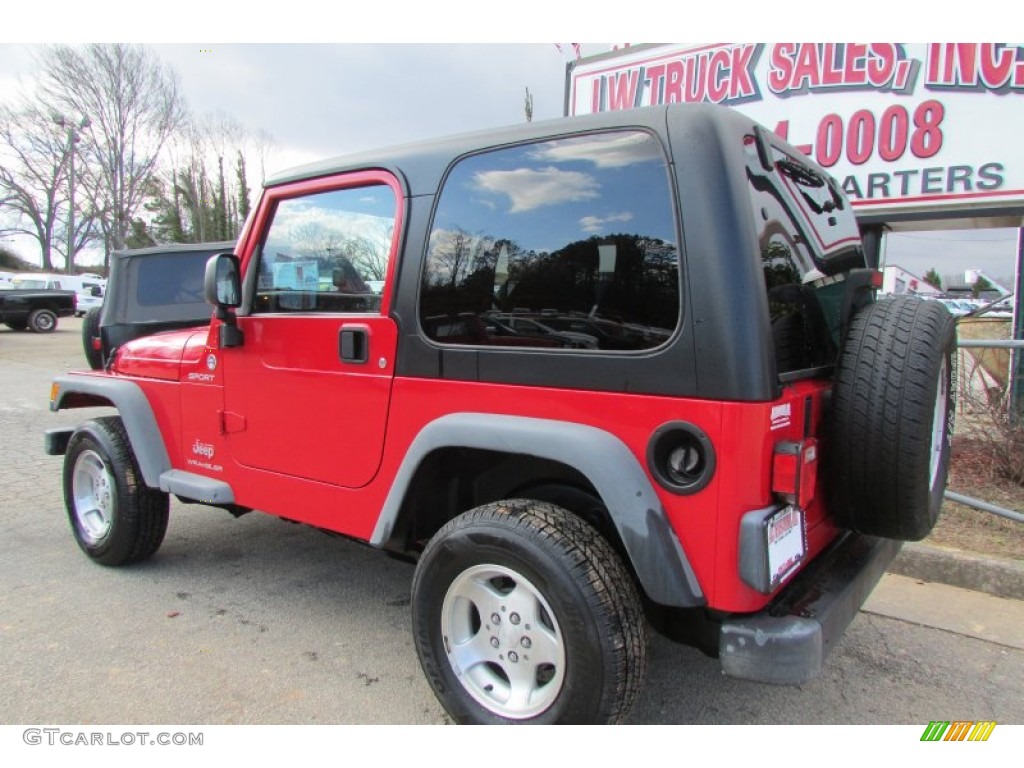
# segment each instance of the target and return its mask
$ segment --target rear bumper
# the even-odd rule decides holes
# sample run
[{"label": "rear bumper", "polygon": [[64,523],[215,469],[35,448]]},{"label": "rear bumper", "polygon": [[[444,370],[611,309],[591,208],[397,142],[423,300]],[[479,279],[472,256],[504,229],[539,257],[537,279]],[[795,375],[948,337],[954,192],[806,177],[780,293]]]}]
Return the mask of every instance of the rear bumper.
[{"label": "rear bumper", "polygon": [[821,670],[828,655],[900,549],[902,543],[894,540],[878,539],[850,533],[805,569],[783,592],[771,607],[758,613],[736,616],[723,621],[720,632],[719,657],[723,672],[731,676],[761,682],[780,684],[801,684],[814,678]]}]

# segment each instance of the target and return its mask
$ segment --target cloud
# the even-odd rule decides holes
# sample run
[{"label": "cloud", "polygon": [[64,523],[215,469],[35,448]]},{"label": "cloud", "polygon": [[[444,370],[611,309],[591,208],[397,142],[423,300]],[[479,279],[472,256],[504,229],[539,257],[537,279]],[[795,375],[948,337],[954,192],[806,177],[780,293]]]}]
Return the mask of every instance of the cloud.
[{"label": "cloud", "polygon": [[580,219],[579,223],[582,229],[586,232],[595,233],[600,232],[604,229],[606,224],[620,222],[627,222],[633,219],[633,214],[629,212],[623,212],[603,217],[593,216],[586,216]]},{"label": "cloud", "polygon": [[557,163],[576,161],[589,161],[599,168],[617,168],[658,159],[663,160],[663,155],[659,144],[651,135],[644,132],[636,131],[584,137],[577,137],[567,140],[551,142],[530,155],[532,159]]},{"label": "cloud", "polygon": [[178,70],[191,107],[199,114],[222,109],[253,130],[265,129],[278,141],[267,164],[270,174],[294,164],[464,132],[520,124],[524,118],[524,85],[534,97],[534,121],[563,115],[566,64],[552,43],[521,44],[346,44],[226,44],[213,46],[212,53],[199,55],[197,45],[175,44],[154,46],[162,58]]},{"label": "cloud", "polygon": [[476,174],[474,181],[477,188],[489,192],[506,195],[512,203],[510,213],[524,212],[541,207],[598,198],[599,183],[590,174],[574,171],[565,171],[552,167],[540,169],[523,168],[510,171],[490,171]]},{"label": "cloud", "polygon": [[361,237],[384,242],[388,239],[392,222],[390,218],[353,210],[343,210],[319,204],[315,198],[306,199],[299,198],[285,201],[277,208],[271,230],[273,239],[282,241],[279,246],[288,241],[289,245],[314,242],[321,244],[334,243],[344,237]]}]

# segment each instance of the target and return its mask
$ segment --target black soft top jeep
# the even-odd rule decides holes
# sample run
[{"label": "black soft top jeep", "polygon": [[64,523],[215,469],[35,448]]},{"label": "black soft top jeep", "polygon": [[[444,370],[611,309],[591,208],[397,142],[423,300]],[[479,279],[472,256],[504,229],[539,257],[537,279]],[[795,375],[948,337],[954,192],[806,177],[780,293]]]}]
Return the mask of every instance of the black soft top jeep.
[{"label": "black soft top jeep", "polygon": [[89,310],[83,323],[83,344],[86,358],[92,368],[100,370],[116,348],[133,339],[169,330],[208,324],[212,310],[203,295],[203,277],[207,260],[214,254],[233,250],[234,241],[166,245],[112,252],[106,298],[103,305]]}]

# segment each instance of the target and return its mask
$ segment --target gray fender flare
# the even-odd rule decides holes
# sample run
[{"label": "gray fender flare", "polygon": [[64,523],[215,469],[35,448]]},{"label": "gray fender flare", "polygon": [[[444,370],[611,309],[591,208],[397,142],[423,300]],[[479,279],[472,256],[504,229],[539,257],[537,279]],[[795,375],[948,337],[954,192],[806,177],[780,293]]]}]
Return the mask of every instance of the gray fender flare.
[{"label": "gray fender flare", "polygon": [[68,395],[81,394],[102,398],[109,401],[119,411],[146,485],[152,488],[160,488],[160,475],[172,468],[161,433],[149,402],[139,387],[134,382],[102,376],[77,376],[72,374],[56,377],[53,383],[58,387],[56,397],[50,402],[50,411],[57,411],[63,408]]},{"label": "gray fender flare", "polygon": [[421,430],[410,446],[395,478],[370,541],[374,546],[382,546],[388,539],[396,523],[408,488],[419,466],[432,451],[449,447],[472,448],[533,456],[559,462],[576,469],[591,482],[606,506],[645,592],[654,601],[667,606],[688,607],[706,604],[700,586],[678,539],[667,520],[658,496],[636,457],[618,437],[601,429],[576,423],[521,417],[474,413],[449,414],[429,423]]}]

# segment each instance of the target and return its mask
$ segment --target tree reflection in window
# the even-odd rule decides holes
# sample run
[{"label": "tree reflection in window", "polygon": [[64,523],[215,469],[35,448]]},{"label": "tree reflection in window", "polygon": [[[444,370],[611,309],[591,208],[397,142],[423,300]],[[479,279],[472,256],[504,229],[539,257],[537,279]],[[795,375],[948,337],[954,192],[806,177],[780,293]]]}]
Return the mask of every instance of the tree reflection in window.
[{"label": "tree reflection in window", "polygon": [[[448,177],[435,216],[421,291],[421,320],[428,335],[443,343],[629,350],[648,349],[664,344],[675,330],[680,312],[679,259],[668,169],[658,139],[642,131],[620,131],[502,149],[460,160]],[[474,330],[457,336],[441,334],[437,329],[451,328],[450,318],[462,318],[458,327]]]},{"label": "tree reflection in window", "polygon": [[326,191],[280,201],[260,250],[255,312],[377,312],[392,245],[395,211],[395,198],[391,188],[383,184]]}]

